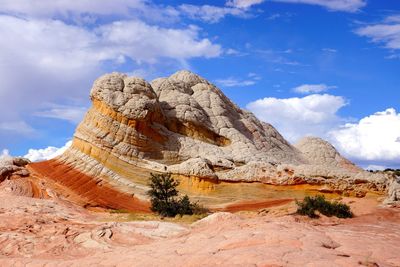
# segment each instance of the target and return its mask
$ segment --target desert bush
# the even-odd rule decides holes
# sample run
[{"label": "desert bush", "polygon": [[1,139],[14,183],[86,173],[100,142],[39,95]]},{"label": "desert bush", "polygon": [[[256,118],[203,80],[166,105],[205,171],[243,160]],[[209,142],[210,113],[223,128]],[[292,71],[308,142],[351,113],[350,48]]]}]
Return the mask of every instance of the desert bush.
[{"label": "desert bush", "polygon": [[210,210],[204,206],[200,204],[197,202],[193,203],[192,204],[192,208],[193,214],[198,215],[202,215],[210,213]]},{"label": "desert bush", "polygon": [[151,210],[163,216],[168,217],[173,217],[177,215],[190,215],[204,213],[206,212],[206,209],[197,203],[192,203],[187,195],[185,195],[178,199],[179,191],[178,193],[177,186],[179,185],[179,181],[174,180],[171,176],[171,174],[151,174],[149,183],[150,189],[147,193],[150,197],[151,201]]},{"label": "desert bush", "polygon": [[304,198],[302,202],[296,201],[298,207],[297,212],[298,214],[307,216],[311,218],[316,218],[320,217],[316,213],[316,211],[328,217],[335,216],[339,218],[349,218],[353,217],[353,213],[351,211],[349,206],[343,203],[336,202],[338,201],[333,202],[326,200],[323,195],[319,195],[312,197],[308,196]]},{"label": "desert bush", "polygon": [[186,195],[185,194],[178,202],[178,214],[183,215],[193,215],[193,207],[192,209],[193,204],[190,201],[189,197]]}]

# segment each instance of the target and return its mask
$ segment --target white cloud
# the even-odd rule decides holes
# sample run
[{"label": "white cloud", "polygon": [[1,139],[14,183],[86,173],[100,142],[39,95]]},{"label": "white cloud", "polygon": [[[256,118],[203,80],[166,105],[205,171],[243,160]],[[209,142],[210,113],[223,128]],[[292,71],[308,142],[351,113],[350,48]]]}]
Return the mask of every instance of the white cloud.
[{"label": "white cloud", "polygon": [[253,52],[255,52],[259,54],[269,62],[273,63],[278,64],[286,65],[295,67],[296,66],[300,66],[304,67],[310,65],[303,64],[297,61],[288,58],[286,57],[293,53],[293,49],[289,49],[278,51],[267,49],[268,50],[261,49],[257,49]]},{"label": "white cloud", "polygon": [[223,87],[237,87],[250,86],[255,84],[256,82],[253,80],[241,80],[231,77],[224,79],[220,79],[216,80],[216,83]]},{"label": "white cloud", "polygon": [[386,166],[379,165],[375,165],[371,164],[373,165],[369,165],[363,168],[366,170],[374,170],[381,171],[386,169],[388,167]]},{"label": "white cloud", "polygon": [[390,15],[392,16],[388,16],[385,20],[385,21],[391,23],[389,22],[400,23],[400,15]]},{"label": "white cloud", "polygon": [[321,137],[329,141],[345,156],[363,166],[367,169],[380,169],[388,167],[400,168],[400,114],[395,109],[391,108],[371,115],[361,119],[355,123],[348,123],[348,119],[343,118],[338,115],[338,111],[347,104],[346,100],[340,96],[335,96],[327,94],[315,94],[300,98],[289,98],[285,99],[267,98],[257,100],[248,104],[246,107],[262,120],[270,123],[276,127],[292,144],[301,138],[308,135]]},{"label": "white cloud", "polygon": [[385,59],[400,59],[400,54],[392,54],[387,56],[386,55]]},{"label": "white cloud", "polygon": [[222,19],[229,15],[237,17],[246,18],[253,16],[249,11],[251,6],[262,3],[265,0],[230,0],[225,3],[225,6],[203,5],[199,5],[185,4],[179,5],[177,9],[182,15],[186,16],[191,19],[197,20],[201,20],[205,22],[212,23],[218,22]]},{"label": "white cloud", "polygon": [[280,99],[271,97],[257,100],[248,104],[246,107],[256,115],[260,119],[270,123],[276,127],[289,141],[294,142],[303,137],[308,135],[326,137],[327,132],[344,121],[337,114],[338,110],[345,106],[347,103],[343,97],[326,94],[315,94],[299,98],[297,97],[284,99]]},{"label": "white cloud", "polygon": [[358,35],[370,38],[372,42],[385,44],[383,45],[389,49],[400,49],[400,15],[398,16],[391,16],[387,18],[384,22],[377,24],[364,26],[357,29],[355,32]]},{"label": "white cloud", "polygon": [[354,159],[366,161],[397,161],[397,164],[400,164],[400,113],[397,113],[395,109],[390,108],[385,111],[379,112],[361,119],[358,123],[349,123],[342,126],[338,129],[331,131],[330,135],[335,145],[344,153]]},{"label": "white cloud", "polygon": [[[123,21],[115,22],[93,28],[67,24],[63,21],[47,19],[26,19],[5,15],[0,15],[0,35],[3,39],[0,43],[0,99],[4,100],[0,106],[0,128],[8,131],[21,132],[26,134],[32,132],[32,127],[21,123],[17,126],[16,121],[26,121],[28,116],[46,108],[44,103],[54,103],[59,104],[73,103],[86,106],[88,102],[88,91],[94,79],[104,72],[104,64],[113,64],[117,66],[122,63],[121,59],[134,61],[131,65],[152,66],[159,64],[175,64],[187,66],[187,60],[197,57],[203,57],[207,58],[219,56],[222,52],[222,48],[217,44],[212,43],[209,39],[200,37],[201,29],[194,26],[188,26],[184,28],[167,28],[150,25],[138,20]],[[67,110],[53,109],[46,113],[61,118],[63,114],[68,121],[77,121],[79,113],[67,114]]]},{"label": "white cloud", "polygon": [[11,133],[12,134],[17,134],[26,135],[28,136],[36,133],[35,129],[34,129],[28,124],[24,121],[3,121],[5,122],[0,122],[0,130]]},{"label": "white cloud", "polygon": [[49,109],[42,111],[35,112],[34,115],[41,117],[51,118],[65,120],[75,124],[79,123],[83,119],[84,115],[88,108],[72,106],[57,105],[53,105],[53,107]]},{"label": "white cloud", "polygon": [[325,84],[304,84],[302,85],[301,85],[292,89],[294,92],[303,94],[318,93],[324,92],[330,89],[335,88],[337,87],[335,86],[329,86]]},{"label": "white cloud", "polygon": [[0,154],[0,160],[9,159],[11,157],[8,149],[3,149]]},{"label": "white cloud", "polygon": [[[202,37],[203,30],[193,25],[173,26],[170,21],[160,20],[165,17],[178,18],[183,15],[174,7],[154,4],[147,0],[83,0],[79,1],[59,0],[47,0],[35,1],[35,5],[25,0],[2,0],[0,6],[0,97],[2,101],[0,107],[0,131],[2,135],[0,146],[7,147],[9,138],[18,135],[32,136],[36,131],[28,123],[33,116],[62,119],[75,123],[79,121],[84,111],[81,107],[89,105],[88,93],[94,79],[105,72],[123,69],[130,73],[147,73],[164,75],[167,69],[190,68],[189,60],[198,57],[206,58],[217,57],[223,53],[223,48],[206,37]],[[162,23],[148,23],[156,21]]]},{"label": "white cloud", "polygon": [[169,58],[177,60],[185,60],[190,58],[199,57],[211,58],[219,56],[222,52],[220,45],[213,44],[208,38],[199,39],[200,28],[192,25],[184,29],[178,29],[164,28],[156,26],[152,26],[137,20],[132,21],[120,21],[110,24],[102,26],[95,30],[99,35],[102,51],[105,55],[110,54],[113,59],[122,54],[138,62],[144,62],[153,63],[162,58]]},{"label": "white cloud", "polygon": [[0,13],[8,14],[26,18],[47,18],[58,19],[79,25],[94,25],[104,18],[108,20],[115,17],[127,19],[144,19],[147,21],[169,23],[179,21],[180,13],[175,7],[163,5],[158,5],[149,0],[81,0],[77,1],[63,0],[38,0],[33,4],[25,0],[2,0],[0,7]]},{"label": "white cloud", "polygon": [[249,55],[248,53],[236,50],[236,49],[229,48],[224,51],[224,54],[230,56],[234,56],[241,57]]},{"label": "white cloud", "polygon": [[364,0],[271,0],[269,1],[279,2],[290,3],[305,4],[316,5],[321,6],[333,11],[355,12],[360,10],[360,9],[366,5],[366,1]]},{"label": "white cloud", "polygon": [[256,84],[261,78],[260,76],[255,73],[248,73],[247,77],[249,77],[247,79],[243,79],[243,80],[232,77],[224,78],[226,79],[217,79],[215,82],[219,85],[223,87],[239,87],[250,86]]},{"label": "white cloud", "polygon": [[44,18],[56,18],[71,21],[78,24],[93,24],[97,21],[99,16],[108,16],[112,15],[127,18],[142,18],[147,21],[166,22],[172,22],[179,21],[180,17],[186,16],[191,19],[202,20],[213,24],[228,15],[243,17],[250,15],[246,11],[252,5],[263,2],[260,0],[238,0],[226,2],[225,6],[203,5],[182,4],[176,7],[156,4],[148,0],[81,0],[77,2],[66,0],[41,0],[33,5],[26,2],[26,0],[3,0],[2,4],[0,7],[0,13],[10,14],[27,17]]},{"label": "white cloud", "polygon": [[141,0],[104,0],[100,1],[96,0],[81,0],[77,1],[63,0],[45,0],[35,1],[34,5],[30,1],[22,0],[2,0],[0,8],[0,12],[36,16],[51,16],[58,15],[67,16],[71,13],[83,14],[87,13],[104,15],[119,14],[127,14],[132,9],[139,9],[144,7],[147,1]]},{"label": "white cloud", "polygon": [[230,55],[237,55],[241,53],[237,50],[230,48],[226,50],[225,53],[225,54]]},{"label": "white cloud", "polygon": [[68,141],[63,147],[59,148],[51,146],[41,149],[29,149],[28,153],[23,157],[27,158],[33,162],[47,160],[51,159],[60,155],[68,148],[72,145],[72,141]]},{"label": "white cloud", "polygon": [[254,5],[260,4],[265,1],[263,0],[230,0],[226,2],[227,7],[228,6],[230,6],[232,7],[245,9],[249,8]]},{"label": "white cloud", "polygon": [[275,13],[271,15],[266,19],[271,20],[275,20],[283,16],[279,13]]},{"label": "white cloud", "polygon": [[254,79],[255,80],[260,80],[263,78],[261,76],[256,73],[251,72],[246,75],[250,78]]},{"label": "white cloud", "polygon": [[215,23],[219,21],[223,18],[228,15],[243,17],[249,16],[243,9],[232,7],[222,7],[207,5],[198,6],[196,5],[184,4],[179,6],[180,11],[187,16],[192,19],[202,20],[211,23]]},{"label": "white cloud", "polygon": [[336,49],[330,48],[323,48],[322,51],[325,52],[331,53],[335,53],[338,51]]}]

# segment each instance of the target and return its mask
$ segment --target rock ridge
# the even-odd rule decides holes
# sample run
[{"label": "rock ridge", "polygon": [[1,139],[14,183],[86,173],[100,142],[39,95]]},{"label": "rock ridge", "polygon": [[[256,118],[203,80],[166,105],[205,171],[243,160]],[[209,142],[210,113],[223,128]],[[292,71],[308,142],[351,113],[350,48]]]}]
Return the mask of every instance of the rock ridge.
[{"label": "rock ridge", "polygon": [[[89,176],[102,180],[123,192],[135,195],[142,199],[146,198],[147,178],[150,172],[169,172],[182,179],[189,179],[187,188],[183,188],[183,192],[193,193],[192,187],[199,187],[198,179],[205,179],[214,183],[224,182],[257,182],[275,185],[285,185],[304,184],[325,185],[336,192],[349,193],[357,191],[360,196],[368,191],[385,192],[390,184],[387,176],[364,171],[340,155],[332,145],[322,139],[314,137],[306,137],[293,146],[271,125],[257,119],[251,112],[241,109],[223,94],[221,90],[203,78],[189,71],[179,71],[173,75],[148,82],[141,78],[128,76],[120,73],[114,73],[103,75],[94,82],[90,95],[93,104],[76,130],[72,146],[62,155],[55,160]],[[198,191],[194,190],[194,196],[203,197]]]}]

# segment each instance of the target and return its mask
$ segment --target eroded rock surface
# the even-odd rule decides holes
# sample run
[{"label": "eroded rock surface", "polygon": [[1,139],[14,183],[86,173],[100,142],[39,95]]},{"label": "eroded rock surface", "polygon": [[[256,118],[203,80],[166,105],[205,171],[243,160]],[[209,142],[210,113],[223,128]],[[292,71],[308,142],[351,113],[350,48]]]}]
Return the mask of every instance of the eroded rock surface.
[{"label": "eroded rock surface", "polygon": [[[398,209],[374,207],[367,199],[350,200],[352,208],[357,216],[353,219],[341,219],[325,218],[314,220],[292,215],[273,215],[273,209],[268,213],[246,215],[226,213],[215,213],[191,225],[156,221],[105,222],[108,215],[99,213],[89,213],[84,209],[59,200],[41,200],[0,193],[0,266],[185,266],[366,266],[381,266],[394,267],[400,264],[398,245],[400,241],[400,213]],[[367,211],[359,211],[356,206],[369,207]]]},{"label": "eroded rock surface", "polygon": [[15,158],[7,156],[0,158],[0,191],[6,191],[10,192],[15,195],[33,197],[38,195],[34,193],[37,192],[36,188],[31,182],[28,177],[30,176],[30,171],[25,167],[31,162],[27,159],[18,157],[19,158]]},{"label": "eroded rock surface", "polygon": [[168,77],[156,79],[150,83],[140,78],[131,77],[118,73],[107,74],[96,80],[90,93],[93,104],[76,130],[72,146],[61,156],[49,162],[32,164],[29,166],[39,174],[51,178],[71,187],[68,181],[77,178],[60,175],[60,170],[74,170],[93,179],[99,184],[142,199],[146,199],[147,181],[150,172],[170,172],[177,177],[190,179],[185,188],[180,188],[182,192],[195,196],[200,200],[211,194],[214,187],[210,184],[208,192],[202,185],[200,192],[198,179],[214,183],[222,181],[231,182],[257,182],[278,185],[312,184],[323,185],[336,192],[363,196],[367,191],[386,192],[389,184],[388,177],[380,174],[372,174],[362,170],[341,156],[332,145],[318,138],[307,137],[294,146],[288,143],[271,124],[259,121],[252,113],[241,109],[233,103],[214,85],[197,75],[188,71],[180,71]]},{"label": "eroded rock surface", "polygon": [[0,182],[5,181],[3,180],[9,179],[29,176],[29,171],[24,167],[30,163],[29,159],[21,158],[5,157],[0,159]]}]

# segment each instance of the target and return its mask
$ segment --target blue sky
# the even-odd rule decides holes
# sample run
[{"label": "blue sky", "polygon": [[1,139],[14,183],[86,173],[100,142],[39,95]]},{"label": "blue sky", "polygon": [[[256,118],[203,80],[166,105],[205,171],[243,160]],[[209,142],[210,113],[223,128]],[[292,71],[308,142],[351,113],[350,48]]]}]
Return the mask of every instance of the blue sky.
[{"label": "blue sky", "polygon": [[169,75],[181,69],[188,69],[199,74],[217,85],[238,105],[255,113],[260,119],[272,123],[292,143],[305,135],[317,135],[333,143],[341,153],[363,166],[400,167],[400,2],[385,0],[240,0],[218,1],[83,0],[78,2],[63,0],[39,0],[34,3],[26,0],[1,0],[0,11],[0,115],[0,154],[24,155],[31,149],[30,158],[38,159],[47,157],[70,140],[77,124],[90,104],[88,94],[94,79],[105,72],[118,71],[151,79]]}]

